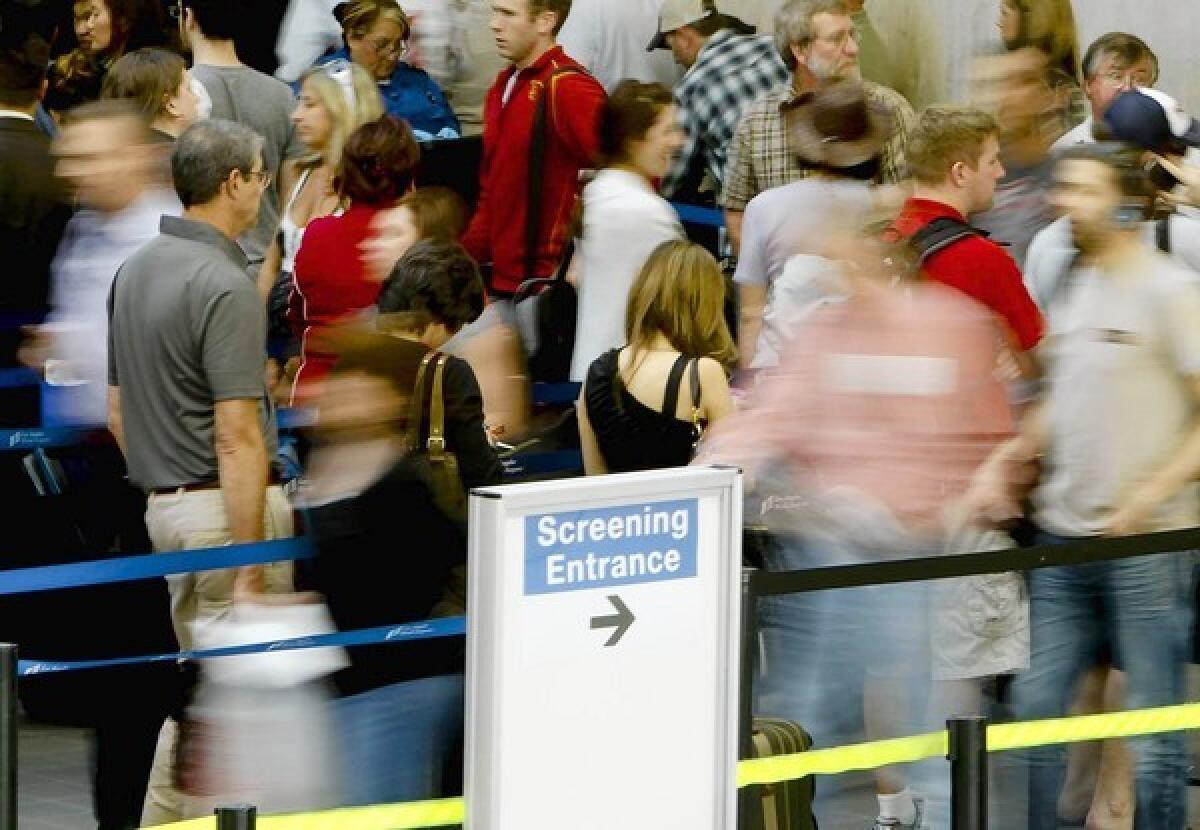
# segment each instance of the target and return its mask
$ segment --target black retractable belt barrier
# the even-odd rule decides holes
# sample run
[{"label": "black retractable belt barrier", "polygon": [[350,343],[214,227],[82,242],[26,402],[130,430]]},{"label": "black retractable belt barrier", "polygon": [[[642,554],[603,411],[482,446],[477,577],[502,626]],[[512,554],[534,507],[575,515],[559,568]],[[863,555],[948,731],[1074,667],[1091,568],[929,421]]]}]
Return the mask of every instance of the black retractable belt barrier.
[{"label": "black retractable belt barrier", "polygon": [[17,725],[16,721],[17,705],[17,646],[12,644],[0,644],[0,830],[16,830],[17,822]]},{"label": "black retractable belt barrier", "polygon": [[951,794],[952,830],[986,830],[988,823],[987,807],[988,797],[987,719],[981,716],[951,718],[947,723],[952,784]]},{"label": "black retractable belt barrier", "polygon": [[[753,693],[758,641],[758,597],[756,586],[757,569],[743,567],[741,589],[741,624],[742,628],[738,711],[739,755],[741,759],[753,758]],[[747,830],[763,826],[762,803],[759,787],[748,786],[740,788],[738,796],[738,827]]]},{"label": "black retractable belt barrier", "polygon": [[215,809],[216,821],[216,830],[255,830],[257,814],[256,807],[242,804],[219,807]]}]

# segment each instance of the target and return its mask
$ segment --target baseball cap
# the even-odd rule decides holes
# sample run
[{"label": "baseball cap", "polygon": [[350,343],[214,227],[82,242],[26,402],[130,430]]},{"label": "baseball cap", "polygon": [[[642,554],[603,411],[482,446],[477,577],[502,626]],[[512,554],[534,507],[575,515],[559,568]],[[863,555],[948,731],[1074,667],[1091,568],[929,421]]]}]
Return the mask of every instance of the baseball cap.
[{"label": "baseball cap", "polygon": [[1127,90],[1114,100],[1103,118],[1113,138],[1153,152],[1181,154],[1188,147],[1200,147],[1200,123],[1185,112],[1181,105],[1171,97],[1155,89],[1139,88]]},{"label": "baseball cap", "polygon": [[658,31],[647,47],[647,51],[667,48],[666,35],[678,29],[718,13],[712,0],[665,0],[660,10]]}]

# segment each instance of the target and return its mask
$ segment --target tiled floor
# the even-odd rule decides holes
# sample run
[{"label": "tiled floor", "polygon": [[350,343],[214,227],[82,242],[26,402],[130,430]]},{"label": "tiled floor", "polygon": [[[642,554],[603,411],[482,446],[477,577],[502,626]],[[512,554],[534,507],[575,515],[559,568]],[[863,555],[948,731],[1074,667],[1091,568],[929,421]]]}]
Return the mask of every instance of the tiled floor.
[{"label": "tiled floor", "polygon": [[88,744],[85,730],[25,723],[20,726],[18,755],[18,815],[20,830],[84,830],[94,826],[88,778]]}]

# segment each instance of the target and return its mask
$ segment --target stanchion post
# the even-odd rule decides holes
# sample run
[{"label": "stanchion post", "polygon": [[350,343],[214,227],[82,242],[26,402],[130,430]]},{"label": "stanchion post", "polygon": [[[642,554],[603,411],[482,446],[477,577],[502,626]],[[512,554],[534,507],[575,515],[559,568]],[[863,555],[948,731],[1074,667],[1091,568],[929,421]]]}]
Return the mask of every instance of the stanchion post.
[{"label": "stanchion post", "polygon": [[980,716],[951,718],[947,723],[949,756],[951,765],[952,787],[951,794],[952,830],[986,830],[988,823],[987,809],[988,799],[987,718]]},{"label": "stanchion post", "polygon": [[242,804],[222,806],[216,808],[215,812],[216,818],[216,830],[255,830],[256,826],[257,811],[255,806]]},{"label": "stanchion post", "polygon": [[17,680],[18,676],[17,646],[13,644],[0,644],[0,830],[17,830]]},{"label": "stanchion post", "polygon": [[[743,568],[741,594],[741,637],[740,674],[738,712],[739,718],[739,758],[746,759],[753,758],[753,726],[754,688],[759,636],[757,607],[758,603],[757,576],[759,571],[754,568]],[[739,814],[738,826],[744,830],[763,826],[762,803],[758,787],[750,786],[741,788],[738,795]]]}]

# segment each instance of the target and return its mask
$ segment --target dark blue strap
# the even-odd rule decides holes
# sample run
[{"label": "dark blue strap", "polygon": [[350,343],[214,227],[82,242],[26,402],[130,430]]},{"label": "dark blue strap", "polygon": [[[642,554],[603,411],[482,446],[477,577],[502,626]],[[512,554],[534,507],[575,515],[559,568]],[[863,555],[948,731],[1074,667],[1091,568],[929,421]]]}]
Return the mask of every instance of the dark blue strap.
[{"label": "dark blue strap", "polygon": [[406,642],[457,636],[465,634],[465,618],[460,616],[436,619],[394,626],[384,626],[349,632],[320,635],[195,651],[83,661],[63,662],[21,660],[18,664],[19,676],[27,676],[148,663],[172,662],[324,647],[348,647],[377,644]]}]

